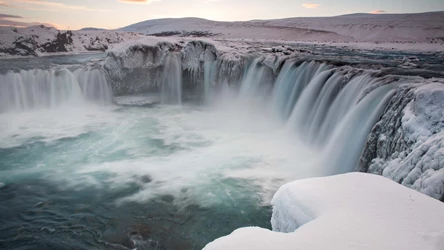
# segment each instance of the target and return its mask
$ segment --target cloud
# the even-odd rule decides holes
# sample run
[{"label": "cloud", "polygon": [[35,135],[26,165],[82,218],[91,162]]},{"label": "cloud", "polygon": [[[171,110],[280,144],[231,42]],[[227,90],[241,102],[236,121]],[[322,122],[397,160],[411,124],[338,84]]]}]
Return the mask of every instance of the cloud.
[{"label": "cloud", "polygon": [[[30,22],[23,20],[23,17],[15,15],[4,14],[0,13],[0,26],[7,26],[22,27],[26,27],[40,25],[50,26],[59,29],[61,28],[61,26],[56,24],[50,23]],[[16,20],[19,19],[21,20]]]},{"label": "cloud", "polygon": [[160,0],[118,0],[118,1],[123,3],[138,4],[147,4],[158,1],[162,1]]},{"label": "cloud", "polygon": [[321,5],[320,4],[310,3],[306,3],[302,4],[302,7],[312,9],[317,8]]},{"label": "cloud", "polygon": [[35,23],[30,23],[19,20],[15,20],[17,19],[21,19],[24,17],[13,15],[4,14],[0,13],[0,26],[8,26],[25,27],[35,25]]},{"label": "cloud", "polygon": [[15,0],[15,2],[29,5],[42,6],[46,8],[50,8],[59,10],[67,10],[88,11],[94,11],[105,12],[110,10],[100,9],[92,9],[88,7],[84,6],[74,5],[70,5],[62,3],[42,0]]},{"label": "cloud", "polygon": [[23,18],[20,16],[14,15],[4,14],[0,13],[0,19],[10,18],[14,19]]},{"label": "cloud", "polygon": [[371,11],[370,14],[379,14],[384,13],[387,11],[381,10],[373,10],[375,11]]},{"label": "cloud", "polygon": [[8,7],[10,6],[2,1],[0,1],[0,7]]}]

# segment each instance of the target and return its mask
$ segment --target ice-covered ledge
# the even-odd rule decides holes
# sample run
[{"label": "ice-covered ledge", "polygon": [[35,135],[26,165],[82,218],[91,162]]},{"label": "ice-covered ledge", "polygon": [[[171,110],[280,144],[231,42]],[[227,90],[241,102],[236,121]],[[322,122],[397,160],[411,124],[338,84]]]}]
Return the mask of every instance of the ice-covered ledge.
[{"label": "ice-covered ledge", "polygon": [[231,235],[217,239],[206,246],[204,250],[235,249],[299,249],[303,250],[338,249],[382,249],[441,249],[444,245],[444,226],[442,219],[444,215],[444,204],[425,195],[398,184],[386,178],[374,175],[358,173],[352,173],[337,176],[300,180],[282,186],[273,198],[273,212],[272,223],[274,232],[259,228],[244,228],[234,231]]},{"label": "ice-covered ledge", "polygon": [[122,43],[112,49],[107,51],[107,56],[104,63],[104,68],[113,84],[114,91],[117,95],[128,94],[132,94],[146,92],[153,88],[159,87],[161,73],[169,55],[174,53],[178,55],[174,60],[179,60],[178,64],[181,65],[181,70],[189,76],[194,81],[190,83],[186,80],[184,84],[195,84],[198,79],[202,80],[205,67],[217,68],[213,70],[219,77],[216,79],[223,80],[228,80],[234,82],[238,81],[243,71],[244,55],[236,49],[228,47],[216,41],[205,39],[175,38],[167,38],[147,37],[143,39]]}]

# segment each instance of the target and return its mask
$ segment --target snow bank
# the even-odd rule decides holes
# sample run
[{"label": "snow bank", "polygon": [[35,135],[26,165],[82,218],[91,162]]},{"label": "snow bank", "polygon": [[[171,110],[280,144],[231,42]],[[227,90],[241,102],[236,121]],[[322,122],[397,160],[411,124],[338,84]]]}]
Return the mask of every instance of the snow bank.
[{"label": "snow bank", "polygon": [[130,40],[139,39],[143,36],[135,33],[103,30],[87,31],[60,31],[54,28],[41,25],[24,28],[4,27],[0,27],[0,57],[29,56],[41,56],[50,53],[75,53],[89,51],[104,51],[116,44]]},{"label": "snow bank", "polygon": [[273,212],[272,223],[274,232],[259,228],[244,228],[234,231],[231,235],[217,239],[206,246],[204,250],[231,249],[299,249],[303,250],[342,249],[370,249],[374,250],[399,249],[441,249],[444,245],[444,225],[441,219],[444,215],[444,204],[438,201],[380,176],[356,173],[343,175],[295,181],[280,188],[273,198]]}]

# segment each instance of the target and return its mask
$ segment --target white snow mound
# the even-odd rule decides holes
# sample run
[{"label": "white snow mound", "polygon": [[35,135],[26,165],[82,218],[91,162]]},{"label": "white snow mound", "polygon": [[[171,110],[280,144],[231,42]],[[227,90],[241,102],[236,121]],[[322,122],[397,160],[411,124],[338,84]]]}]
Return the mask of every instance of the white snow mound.
[{"label": "white snow mound", "polygon": [[340,249],[385,249],[431,249],[436,250],[443,249],[444,243],[444,204],[432,198],[398,184],[386,178],[380,176],[360,173],[350,173],[337,176],[300,180],[282,186],[272,199],[273,209],[272,223],[274,232],[260,228],[242,228],[235,231],[230,235],[216,240],[206,246],[204,250],[233,249],[299,249],[303,250]]}]

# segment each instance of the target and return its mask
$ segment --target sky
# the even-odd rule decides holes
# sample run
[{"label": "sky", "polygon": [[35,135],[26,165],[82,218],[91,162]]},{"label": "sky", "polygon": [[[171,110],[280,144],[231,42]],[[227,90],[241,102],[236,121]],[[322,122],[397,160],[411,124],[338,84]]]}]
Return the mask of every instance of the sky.
[{"label": "sky", "polygon": [[410,13],[436,11],[444,11],[444,0],[373,0],[369,1],[361,0],[235,0],[0,0],[0,26],[15,26],[22,27],[41,24],[50,25],[60,29],[78,29],[86,27],[93,27],[111,29],[115,29],[139,22],[151,19],[174,17],[197,17],[222,21],[240,21],[256,19],[271,19],[291,17],[326,16],[331,16],[355,13]]}]

